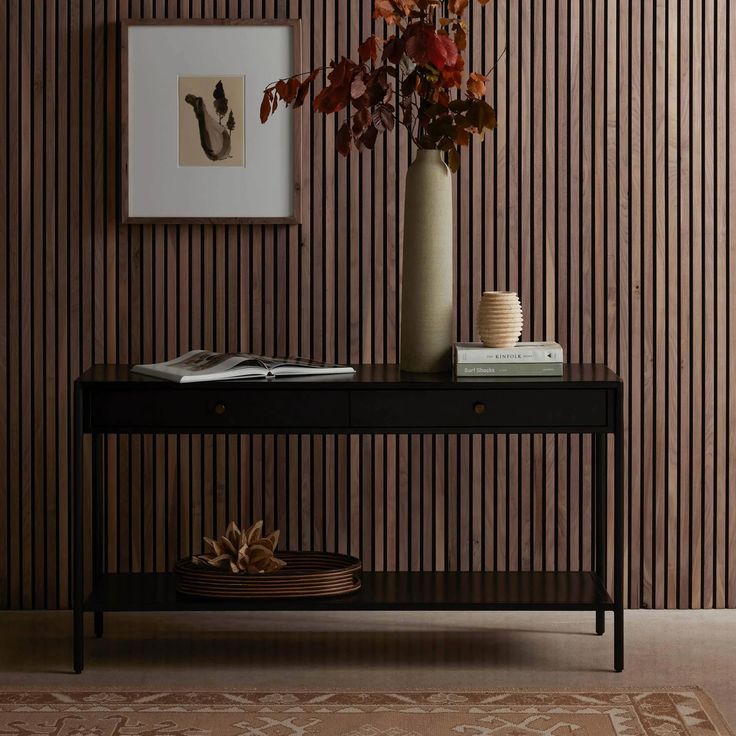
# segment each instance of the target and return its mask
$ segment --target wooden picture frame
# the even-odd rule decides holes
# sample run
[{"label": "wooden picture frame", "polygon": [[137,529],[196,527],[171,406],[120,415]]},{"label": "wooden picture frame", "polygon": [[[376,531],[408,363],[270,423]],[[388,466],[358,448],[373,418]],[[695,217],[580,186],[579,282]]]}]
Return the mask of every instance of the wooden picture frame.
[{"label": "wooden picture frame", "polygon": [[230,224],[239,225],[262,224],[278,224],[295,225],[301,221],[301,161],[302,133],[301,110],[281,110],[282,114],[292,116],[292,170],[291,213],[283,216],[225,216],[138,216],[130,213],[130,165],[131,161],[130,140],[130,102],[129,33],[131,28],[142,26],[192,26],[196,27],[221,26],[256,27],[283,26],[291,28],[292,58],[292,74],[301,71],[301,21],[297,19],[249,19],[245,20],[213,19],[121,19],[121,201],[122,223],[127,224]]}]

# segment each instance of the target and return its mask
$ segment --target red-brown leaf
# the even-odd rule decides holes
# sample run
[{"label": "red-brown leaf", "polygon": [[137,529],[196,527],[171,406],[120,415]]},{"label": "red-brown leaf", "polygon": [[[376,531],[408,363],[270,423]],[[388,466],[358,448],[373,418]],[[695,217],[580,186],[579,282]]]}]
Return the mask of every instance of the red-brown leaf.
[{"label": "red-brown leaf", "polygon": [[366,130],[360,140],[361,144],[370,150],[374,148],[378,133],[377,129],[374,125],[370,125]]},{"label": "red-brown leaf", "polygon": [[412,127],[413,115],[412,99],[409,97],[402,97],[399,104],[403,113],[401,123],[408,128]]},{"label": "red-brown leaf", "polygon": [[418,86],[419,80],[419,76],[416,70],[406,76],[401,83],[401,92],[403,96],[408,96],[415,92]]},{"label": "red-brown leaf", "polygon": [[384,46],[383,54],[383,58],[393,64],[397,64],[400,62],[405,50],[405,39],[394,35],[389,38]]},{"label": "red-brown leaf", "polygon": [[271,93],[264,93],[264,94],[260,108],[260,117],[261,123],[265,123],[268,119],[271,112],[272,97]]},{"label": "red-brown leaf", "polygon": [[375,18],[382,18],[387,22],[391,23],[395,22],[396,11],[390,1],[391,0],[375,0],[373,16]]},{"label": "red-brown leaf", "polygon": [[469,0],[449,0],[448,9],[449,7],[449,12],[453,13],[459,16],[462,16],[467,8]]},{"label": "red-brown leaf", "polygon": [[379,104],[374,110],[372,116],[374,126],[380,131],[385,130],[392,130],[394,126],[394,110],[393,106],[386,104]]},{"label": "red-brown leaf", "polygon": [[293,77],[288,80],[287,86],[286,95],[283,96],[284,100],[287,104],[293,102],[298,92],[300,85],[299,80],[295,77]]},{"label": "red-brown leaf", "polygon": [[469,96],[475,98],[483,98],[486,93],[486,84],[487,78],[483,75],[473,71],[469,76],[467,82],[467,91]]},{"label": "red-brown leaf", "polygon": [[[438,59],[444,59],[444,65],[449,66],[453,66],[457,63],[459,56],[458,48],[450,36],[445,33],[438,33],[436,36],[440,46],[442,47],[442,51],[438,53]],[[439,70],[443,67],[435,64]]]},{"label": "red-brown leaf", "polygon": [[448,166],[453,173],[457,172],[459,168],[460,164],[460,156],[458,151],[454,146],[448,150]]},{"label": "red-brown leaf", "polygon": [[366,83],[359,77],[357,77],[352,81],[350,93],[352,98],[355,99],[362,97],[366,91]]},{"label": "red-brown leaf", "polygon": [[456,99],[449,102],[448,107],[450,111],[457,113],[464,113],[468,111],[473,104],[471,100],[467,99]]},{"label": "red-brown leaf", "polygon": [[275,86],[275,93],[288,105],[293,101],[299,88],[299,81],[293,77],[286,80],[279,80]]},{"label": "red-brown leaf", "polygon": [[443,107],[449,107],[451,101],[448,93],[444,90],[440,90],[437,99],[437,103]]},{"label": "red-brown leaf", "polygon": [[[411,14],[406,15],[401,11],[399,6],[395,4],[395,0],[367,0],[374,3],[373,19],[381,18],[389,25],[396,25],[400,29],[404,28],[404,22]],[[411,19],[406,23],[407,27],[411,25]],[[390,12],[386,10],[387,6],[391,7]]]},{"label": "red-brown leaf", "polygon": [[328,76],[328,80],[335,86],[339,86],[352,79],[357,64],[351,60],[343,57],[339,62],[332,62],[332,70]]},{"label": "red-brown leaf", "polygon": [[460,53],[467,48],[467,34],[465,30],[461,27],[457,27],[455,31],[454,41],[457,48]]},{"label": "red-brown leaf", "polygon": [[303,105],[307,95],[309,93],[310,83],[308,82],[303,82],[300,86],[294,103],[294,107],[300,107]]},{"label": "red-brown leaf", "polygon": [[346,156],[349,154],[351,146],[352,136],[348,122],[345,122],[339,129],[336,138],[336,144],[337,150],[342,156]]},{"label": "red-brown leaf", "polygon": [[430,61],[430,46],[435,47],[436,34],[434,30],[426,26],[420,26],[417,31],[407,38],[405,50],[407,55],[417,64],[421,66],[427,65]]},{"label": "red-brown leaf", "polygon": [[453,66],[448,66],[441,70],[442,83],[446,87],[462,87],[462,74],[464,67],[464,59],[459,55],[456,62]]},{"label": "red-brown leaf", "polygon": [[455,141],[458,147],[463,146],[467,146],[469,143],[469,139],[470,137],[468,131],[460,125],[456,125],[454,132],[455,136]]},{"label": "red-brown leaf", "polygon": [[294,103],[294,107],[301,107],[304,102],[312,84],[320,72],[318,69],[311,72],[307,78],[300,84]]},{"label": "red-brown leaf", "polygon": [[453,40],[445,33],[438,33],[430,26],[423,24],[407,38],[405,50],[408,56],[420,66],[431,64],[441,71],[447,66],[454,66],[458,59],[458,50]]},{"label": "red-brown leaf", "polygon": [[381,41],[377,36],[371,35],[359,46],[358,51],[359,57],[362,62],[373,61],[377,59]]},{"label": "red-brown leaf", "polygon": [[365,97],[360,101],[371,107],[379,103],[384,99],[390,88],[384,82],[380,74],[374,72],[366,81],[366,88]]},{"label": "red-brown leaf", "polygon": [[353,116],[353,126],[352,128],[354,136],[360,136],[365,129],[371,122],[371,114],[368,108],[359,108]]},{"label": "red-brown leaf", "polygon": [[322,89],[315,99],[314,104],[314,109],[318,112],[325,114],[330,114],[339,111],[349,103],[350,99],[350,89],[349,85],[344,85],[336,86],[331,84]]},{"label": "red-brown leaf", "polygon": [[429,56],[428,45],[432,42],[432,38],[435,34],[434,30],[422,25],[418,25],[415,32],[410,35],[406,38],[405,49],[406,54],[418,65],[426,65],[429,61]]},{"label": "red-brown leaf", "polygon": [[415,0],[374,0],[374,9],[373,18],[383,18],[385,22],[390,24],[399,23],[403,17],[409,16],[412,11],[416,8]]},{"label": "red-brown leaf", "polygon": [[472,106],[466,116],[468,126],[474,132],[482,135],[486,129],[491,130],[495,128],[497,123],[495,110],[484,100],[475,100]]}]

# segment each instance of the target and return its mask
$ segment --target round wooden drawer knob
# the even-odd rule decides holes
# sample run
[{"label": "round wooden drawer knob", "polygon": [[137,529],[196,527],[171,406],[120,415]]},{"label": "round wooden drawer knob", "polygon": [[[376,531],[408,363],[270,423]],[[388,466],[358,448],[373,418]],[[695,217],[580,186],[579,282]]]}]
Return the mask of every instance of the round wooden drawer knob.
[{"label": "round wooden drawer knob", "polygon": [[214,410],[217,415],[224,415],[226,411],[226,406],[222,403],[218,403],[217,405],[216,403]]},{"label": "round wooden drawer knob", "polygon": [[482,402],[477,402],[473,405],[473,409],[476,415],[483,415],[486,411],[486,405]]}]

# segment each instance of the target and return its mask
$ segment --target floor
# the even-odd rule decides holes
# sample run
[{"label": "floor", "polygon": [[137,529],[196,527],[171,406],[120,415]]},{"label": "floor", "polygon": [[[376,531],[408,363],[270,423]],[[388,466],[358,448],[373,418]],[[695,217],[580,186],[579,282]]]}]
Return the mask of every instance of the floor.
[{"label": "floor", "polygon": [[202,689],[354,689],[528,687],[647,687],[699,684],[712,696],[731,725],[736,725],[736,610],[726,611],[630,611],[626,618],[626,670],[620,674],[612,673],[612,621],[609,613],[609,632],[602,638],[594,635],[592,613],[429,613],[191,614],[107,614],[104,639],[87,638],[87,666],[82,676],[71,675],[71,614],[64,612],[0,612],[0,687],[65,688],[104,687]]}]

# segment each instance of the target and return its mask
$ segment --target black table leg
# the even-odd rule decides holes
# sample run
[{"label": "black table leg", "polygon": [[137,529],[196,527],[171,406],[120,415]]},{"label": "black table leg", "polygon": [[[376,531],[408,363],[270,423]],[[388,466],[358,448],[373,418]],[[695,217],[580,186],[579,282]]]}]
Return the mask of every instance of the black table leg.
[{"label": "black table leg", "polygon": [[[103,497],[104,487],[102,482],[103,472],[101,436],[95,433],[92,437],[92,470],[93,474],[92,481],[92,578],[94,585],[98,582],[101,575],[104,571],[104,546],[102,542],[104,535],[104,501]],[[103,611],[94,611],[94,633],[97,638],[101,638],[103,634]]]},{"label": "black table leg", "polygon": [[75,392],[74,447],[73,539],[73,664],[75,673],[80,674],[84,665],[84,554],[84,484],[83,461],[83,402],[81,390],[78,386]]},{"label": "black table leg", "polygon": [[[607,551],[607,462],[607,434],[600,433],[595,435],[595,486],[594,511],[595,525],[594,533],[595,545],[595,571],[602,588],[606,589],[607,567],[607,561],[606,557]],[[605,634],[605,608],[598,608],[596,612],[596,634],[601,635]]]},{"label": "black table leg", "polygon": [[617,409],[616,414],[615,449],[614,516],[614,670],[620,673],[624,667],[624,587],[623,583],[624,573],[624,518],[623,465],[623,410],[622,391],[619,387],[616,396]]},{"label": "black table leg", "polygon": [[104,628],[103,611],[94,611],[94,633],[96,638],[102,638],[104,632]]}]

